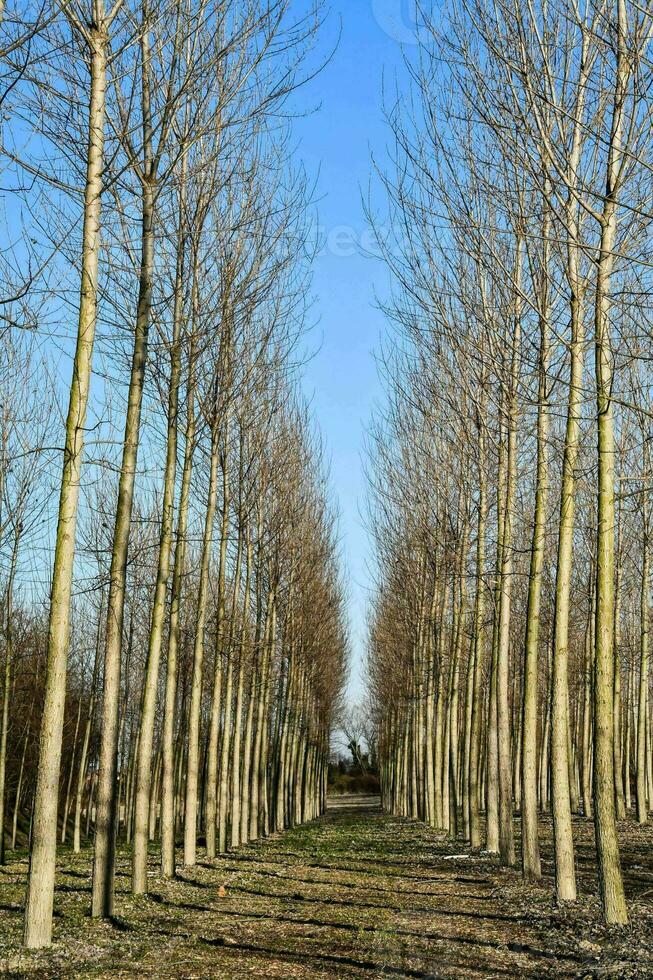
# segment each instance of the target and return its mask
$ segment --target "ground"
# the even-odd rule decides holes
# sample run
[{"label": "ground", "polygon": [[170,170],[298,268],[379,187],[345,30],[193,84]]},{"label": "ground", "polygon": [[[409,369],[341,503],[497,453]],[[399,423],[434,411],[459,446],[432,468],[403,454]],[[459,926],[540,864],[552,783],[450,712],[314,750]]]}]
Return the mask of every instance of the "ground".
[{"label": "ground", "polygon": [[74,977],[238,978],[473,977],[585,977],[653,978],[653,830],[629,822],[620,827],[632,925],[607,931],[600,923],[591,822],[578,821],[575,828],[581,896],[574,908],[560,911],[552,905],[550,824],[543,822],[545,880],[538,887],[522,884],[518,870],[499,870],[496,859],[486,854],[470,856],[462,845],[418,823],[385,816],[373,798],[339,800],[322,819],[183,872],[173,883],[159,878],[156,852],[152,850],[149,897],[134,899],[129,894],[129,855],[120,853],[116,919],[110,924],[89,919],[90,851],[77,856],[63,848],[60,856],[55,905],[54,944],[50,950],[28,953],[19,949],[26,868],[26,854],[10,855],[8,865],[0,870],[0,975],[37,978]]}]

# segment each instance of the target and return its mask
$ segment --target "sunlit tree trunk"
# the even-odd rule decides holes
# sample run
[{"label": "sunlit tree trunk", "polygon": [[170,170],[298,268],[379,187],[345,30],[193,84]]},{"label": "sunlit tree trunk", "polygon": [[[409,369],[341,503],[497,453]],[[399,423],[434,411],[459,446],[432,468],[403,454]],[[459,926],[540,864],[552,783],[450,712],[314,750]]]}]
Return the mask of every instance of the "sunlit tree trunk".
[{"label": "sunlit tree trunk", "polygon": [[29,949],[47,946],[51,943],[56,847],[58,793],[66,683],[74,554],[85,423],[90,386],[92,358],[97,317],[101,198],[104,166],[104,143],[108,29],[102,0],[97,0],[94,6],[93,25],[88,36],[90,63],[89,133],[83,209],[80,298],[77,338],[68,407],[51,592],[45,696],[39,743],[39,762],[33,810],[29,868],[24,926],[24,942]]},{"label": "sunlit tree trunk", "polygon": [[615,593],[614,654],[614,690],[613,694],[614,759],[615,801],[617,820],[625,819],[625,803],[623,779],[622,726],[621,669],[621,632],[622,598],[623,557],[622,550],[622,520],[621,505],[618,503],[617,530],[617,539]]},{"label": "sunlit tree trunk", "polygon": [[511,728],[509,697],[509,658],[511,607],[513,584],[513,529],[516,489],[517,459],[518,388],[520,365],[520,344],[521,332],[519,292],[521,281],[522,243],[519,237],[515,244],[515,288],[516,294],[509,382],[506,405],[507,429],[505,498],[499,502],[504,511],[502,534],[499,603],[498,616],[499,620],[496,672],[498,771],[499,801],[499,848],[501,863],[509,867],[515,863],[515,852],[513,830],[513,810],[511,744],[510,738]]},{"label": "sunlit tree trunk", "polygon": [[448,761],[449,787],[449,836],[456,836],[458,832],[459,788],[459,690],[460,665],[467,612],[466,606],[467,602],[466,570],[465,566],[468,544],[468,529],[465,524],[461,533],[457,586],[459,594],[458,602],[459,606],[451,667],[449,709],[449,757]]},{"label": "sunlit tree trunk", "polygon": [[[261,659],[265,655],[262,647],[263,615],[261,588],[261,561],[260,554],[257,560],[255,589],[256,597],[256,620],[249,675],[247,708],[243,739],[241,786],[241,813],[240,836],[241,843],[246,843],[250,837],[249,831],[252,809],[252,785],[251,774],[254,752],[254,725],[257,700],[260,700],[260,689],[258,683],[258,675]],[[263,532],[261,511],[259,506],[259,517],[257,533],[259,548]]]},{"label": "sunlit tree trunk", "polygon": [[8,578],[4,601],[4,619],[5,655],[4,675],[0,739],[0,865],[5,865],[5,791],[9,719],[9,704],[11,696],[11,684],[14,640],[13,603],[14,586],[18,556],[20,536],[20,524],[14,531],[14,538]]},{"label": "sunlit tree trunk", "polygon": [[109,917],[113,914],[115,873],[116,786],[121,655],[127,560],[140,429],[140,425],[152,297],[154,248],[154,188],[149,182],[143,185],[142,259],[137,318],[129,389],[122,464],[119,485],[110,576],[105,653],[103,702],[93,882],[92,914],[96,917]]},{"label": "sunlit tree trunk", "polygon": [[479,848],[481,844],[480,806],[481,798],[479,783],[483,706],[483,679],[485,624],[485,552],[487,509],[487,486],[485,440],[485,416],[487,401],[484,382],[482,382],[477,421],[478,445],[478,505],[476,559],[476,588],[474,618],[474,684],[470,740],[470,786],[469,790],[470,806],[470,843],[473,848]]},{"label": "sunlit tree trunk", "polygon": [[494,597],[494,615],[492,641],[492,655],[490,671],[487,735],[486,774],[486,849],[492,853],[498,853],[500,845],[499,834],[499,767],[498,744],[498,685],[497,681],[500,611],[502,584],[506,481],[507,472],[505,426],[500,419],[499,433],[497,479],[497,534]]},{"label": "sunlit tree trunk", "polygon": [[252,546],[250,529],[248,525],[242,530],[245,539],[246,565],[243,599],[243,606],[240,625],[240,637],[238,657],[238,677],[232,746],[232,754],[231,775],[232,779],[231,794],[231,823],[230,844],[232,848],[240,845],[241,813],[242,714],[245,684],[245,662],[246,636],[248,629],[250,588],[252,565]]},{"label": "sunlit tree trunk", "polygon": [[186,776],[184,831],[184,866],[193,866],[196,862],[199,773],[200,757],[200,715],[202,691],[205,630],[209,589],[209,570],[212,547],[214,519],[217,501],[220,428],[214,419],[211,435],[210,465],[209,480],[202,545],[194,642],[190,708],[188,720],[188,754]]},{"label": "sunlit tree trunk", "polygon": [[640,618],[640,660],[637,723],[636,790],[636,808],[638,823],[645,824],[648,818],[647,754],[647,746],[646,741],[647,727],[649,674],[650,599],[650,549],[648,531],[645,524],[643,536]]},{"label": "sunlit tree trunk", "polygon": [[559,514],[552,671],[551,724],[551,796],[554,836],[556,894],[559,902],[576,900],[576,882],[571,815],[568,752],[569,704],[568,675],[569,610],[571,590],[575,497],[575,470],[579,447],[582,394],[584,333],[583,328],[579,267],[577,210],[575,204],[569,207],[567,216],[570,232],[567,254],[567,272],[570,290],[570,314],[571,326],[569,391],[562,468]]},{"label": "sunlit tree trunk", "polygon": [[221,465],[223,486],[217,593],[216,607],[217,613],[214,670],[208,738],[207,759],[206,834],[207,859],[212,860],[216,855],[217,808],[218,792],[218,763],[220,724],[222,705],[223,660],[226,634],[225,625],[225,585],[230,503],[229,474],[229,426],[227,418],[225,429],[224,446]]},{"label": "sunlit tree trunk", "polygon": [[227,843],[231,839],[228,833],[231,810],[230,790],[232,786],[230,779],[230,764],[232,757],[232,746],[235,736],[233,730],[233,702],[234,658],[232,649],[238,597],[241,586],[241,572],[243,543],[242,508],[239,501],[238,514],[238,541],[229,622],[229,632],[225,643],[226,666],[224,713],[220,766],[218,809],[218,848],[220,853],[227,851]]},{"label": "sunlit tree trunk", "polygon": [[[241,769],[241,803],[240,826],[240,844],[248,843],[251,800],[251,767],[253,751],[253,735],[254,715],[256,699],[256,675],[252,672],[248,685],[247,706],[243,736],[242,764]],[[254,660],[256,656],[257,644],[254,648]]]},{"label": "sunlit tree trunk", "polygon": [[262,811],[263,783],[267,777],[262,761],[264,757],[264,738],[267,745],[266,700],[271,666],[273,641],[272,626],[274,604],[275,602],[273,588],[268,595],[266,609],[262,659],[257,707],[256,732],[251,778],[251,807],[249,833],[250,840],[258,838],[264,830],[264,820]]},{"label": "sunlit tree trunk", "polygon": [[[266,723],[262,735],[259,775],[259,834],[268,835],[270,830],[270,812],[268,771],[269,761],[269,729]],[[272,690],[272,664],[274,663],[277,644],[277,617],[276,592],[272,592],[270,599],[272,605],[271,610],[269,645],[269,653],[263,707],[263,718],[268,719],[270,712],[270,706]]]},{"label": "sunlit tree trunk", "polygon": [[436,670],[435,657],[434,630],[438,591],[437,586],[437,576],[434,577],[431,595],[430,610],[427,623],[426,654],[427,659],[425,738],[425,819],[431,826],[435,825],[436,812],[435,795],[434,762],[434,732],[435,710],[435,674]]},{"label": "sunlit tree trunk", "polygon": [[551,704],[552,658],[551,639],[547,644],[548,681],[544,709],[544,720],[539,759],[539,802],[542,810],[547,810],[549,806],[549,784],[550,768],[549,764],[550,748]]},{"label": "sunlit tree trunk", "polygon": [[98,617],[95,653],[91,687],[78,774],[76,794],[73,840],[73,847],[74,853],[79,853],[81,849],[81,825],[83,798],[87,779],[89,748],[95,716],[98,677],[101,649],[101,628],[103,616],[104,596],[102,592]]},{"label": "sunlit tree trunk", "polygon": [[548,482],[548,461],[547,457],[548,429],[547,378],[549,354],[548,252],[549,222],[547,214],[543,223],[542,238],[541,278],[539,304],[540,343],[538,369],[537,432],[537,457],[535,481],[535,506],[531,550],[526,618],[522,727],[521,784],[522,870],[525,880],[538,880],[541,876],[538,830],[537,791],[538,678],[538,671],[542,585],[546,538],[546,517]]},{"label": "sunlit tree trunk", "polygon": [[462,747],[462,778],[461,789],[463,828],[462,827],[463,836],[466,841],[470,841],[470,764],[471,732],[475,667],[474,642],[473,638],[468,654],[465,681],[464,714],[464,725]]},{"label": "sunlit tree trunk", "polygon": [[632,805],[631,790],[631,752],[632,730],[632,718],[631,703],[633,699],[633,679],[634,663],[627,668],[626,681],[625,722],[625,744],[623,760],[623,773],[626,810],[630,810]]},{"label": "sunlit tree trunk", "polygon": [[244,652],[241,645],[239,652],[238,675],[236,690],[233,733],[231,749],[231,812],[229,841],[231,850],[240,845],[241,790],[241,757],[242,735],[242,711],[244,692]]},{"label": "sunlit tree trunk", "polygon": [[444,726],[444,699],[445,701],[443,667],[446,634],[445,627],[445,621],[447,616],[449,592],[445,574],[440,585],[442,595],[437,623],[437,640],[435,664],[436,677],[434,759],[435,803],[435,827],[444,828],[445,818],[442,776],[443,772]]},{"label": "sunlit tree trunk", "polygon": [[136,767],[135,811],[132,862],[132,894],[138,895],[147,893],[147,857],[148,817],[152,770],[152,749],[160,662],[166,612],[166,602],[173,532],[175,483],[177,466],[179,391],[181,377],[182,343],[183,291],[185,268],[185,254],[183,230],[184,192],[186,170],[185,153],[182,158],[179,199],[179,224],[177,230],[177,250],[172,335],[170,345],[170,374],[168,391],[166,449],[163,484],[162,508],[157,571],[152,609],[144,684],[138,757]]},{"label": "sunlit tree trunk", "polygon": [[[186,542],[196,425],[195,416],[194,352],[191,346],[186,391],[186,411],[184,460],[179,498],[174,560],[171,587],[168,645],[162,741],[161,855],[161,872],[164,877],[173,877],[175,873],[176,800],[175,777],[175,711],[177,699],[178,654],[180,639],[180,608],[185,570]],[[193,285],[194,309],[197,309],[197,287]]]},{"label": "sunlit tree trunk", "polygon": [[615,443],[612,398],[613,375],[610,333],[610,284],[614,264],[617,227],[617,196],[623,165],[623,147],[624,107],[629,66],[625,0],[617,0],[616,49],[616,70],[612,122],[608,151],[605,199],[601,219],[601,237],[597,264],[594,317],[598,468],[598,488],[597,571],[594,704],[594,818],[599,877],[605,919],[608,924],[627,922],[627,914],[617,836],[614,791],[614,650],[614,554],[615,508],[614,493]]},{"label": "sunlit tree trunk", "polygon": [[582,788],[583,810],[586,817],[592,817],[592,782],[591,778],[592,762],[592,687],[593,665],[593,638],[592,619],[594,615],[594,578],[590,575],[590,601],[589,620],[586,631],[584,676],[583,685],[583,718],[582,747],[581,751],[582,761],[581,771],[582,775]]},{"label": "sunlit tree trunk", "polygon": [[151,94],[151,53],[148,24],[143,24],[141,36],[141,75],[143,91],[142,104],[144,141],[143,152],[143,178],[141,182],[141,249],[138,298],[122,455],[111,561],[104,666],[104,681],[92,895],[92,916],[108,918],[113,914],[115,882],[116,789],[121,658],[127,564],[138,451],[141,425],[141,416],[152,306],[155,238],[154,233],[156,184],[152,143]]}]

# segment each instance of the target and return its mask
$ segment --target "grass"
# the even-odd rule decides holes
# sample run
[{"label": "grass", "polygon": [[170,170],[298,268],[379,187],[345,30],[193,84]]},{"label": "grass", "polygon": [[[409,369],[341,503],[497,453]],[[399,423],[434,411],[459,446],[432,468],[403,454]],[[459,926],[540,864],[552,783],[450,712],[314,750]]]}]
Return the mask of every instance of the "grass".
[{"label": "grass", "polygon": [[629,822],[620,828],[632,920],[627,929],[607,930],[600,923],[590,822],[578,821],[575,827],[581,896],[574,908],[556,909],[551,898],[550,825],[543,820],[544,882],[538,886],[524,885],[517,870],[500,869],[490,854],[470,855],[460,841],[452,841],[420,824],[383,815],[373,799],[340,798],[321,820],[241,849],[210,864],[203,861],[171,882],[160,879],[155,849],[151,855],[149,896],[135,900],[129,893],[129,853],[119,851],[116,917],[110,924],[89,918],[91,850],[76,856],[64,848],[60,854],[55,902],[54,945],[47,951],[23,952],[20,941],[27,862],[25,852],[10,855],[9,864],[0,870],[0,972],[3,976],[38,978],[71,977],[243,978],[384,977],[653,977],[653,886],[652,831]]}]

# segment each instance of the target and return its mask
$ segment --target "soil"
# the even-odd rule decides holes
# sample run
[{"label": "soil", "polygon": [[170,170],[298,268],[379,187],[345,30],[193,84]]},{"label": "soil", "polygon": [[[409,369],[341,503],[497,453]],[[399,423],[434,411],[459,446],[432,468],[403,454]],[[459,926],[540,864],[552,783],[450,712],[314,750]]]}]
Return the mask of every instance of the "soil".
[{"label": "soil", "polygon": [[518,869],[500,869],[494,856],[469,852],[462,843],[415,822],[383,815],[375,797],[334,799],[324,818],[195,867],[181,870],[173,882],[159,877],[156,848],[152,848],[148,897],[136,899],[129,894],[130,870],[128,850],[119,850],[116,916],[111,923],[89,918],[91,851],[77,855],[62,847],[58,863],[53,947],[28,953],[20,946],[27,860],[25,852],[10,854],[8,864],[0,870],[0,974],[7,977],[52,978],[243,978],[508,977],[653,978],[653,828],[641,828],[631,819],[619,827],[631,922],[626,928],[607,929],[601,924],[591,821],[575,821],[580,898],[572,907],[556,908],[552,899],[551,821],[542,818],[543,883],[523,884]]}]

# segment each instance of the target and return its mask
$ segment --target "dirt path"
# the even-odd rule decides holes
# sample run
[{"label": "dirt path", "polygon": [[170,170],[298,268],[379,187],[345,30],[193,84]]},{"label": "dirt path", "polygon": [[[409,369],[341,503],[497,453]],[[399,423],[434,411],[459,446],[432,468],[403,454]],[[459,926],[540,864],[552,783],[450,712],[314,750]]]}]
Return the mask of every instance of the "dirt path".
[{"label": "dirt path", "polygon": [[636,906],[636,923],[629,930],[609,935],[598,924],[598,902],[590,894],[569,914],[553,909],[549,884],[536,889],[522,884],[516,872],[500,870],[488,855],[470,857],[459,843],[451,842],[422,825],[384,816],[375,799],[340,800],[322,820],[236,852],[213,865],[201,864],[171,883],[159,879],[153,854],[150,896],[135,901],[129,894],[128,854],[121,855],[117,920],[112,925],[88,919],[90,854],[63,852],[56,899],[55,948],[35,955],[18,952],[26,864],[24,856],[0,870],[0,967],[5,976],[74,977],[280,978],[345,977],[653,977],[653,961],[646,930],[653,920],[647,900]]}]

